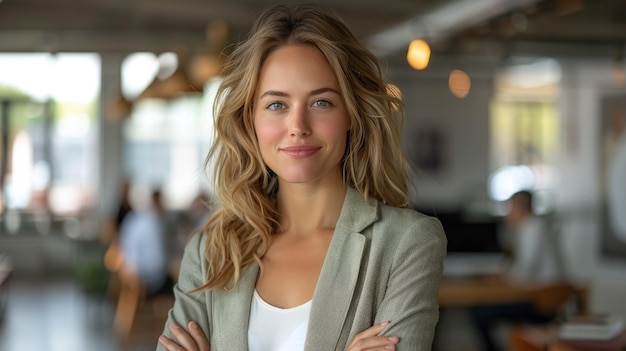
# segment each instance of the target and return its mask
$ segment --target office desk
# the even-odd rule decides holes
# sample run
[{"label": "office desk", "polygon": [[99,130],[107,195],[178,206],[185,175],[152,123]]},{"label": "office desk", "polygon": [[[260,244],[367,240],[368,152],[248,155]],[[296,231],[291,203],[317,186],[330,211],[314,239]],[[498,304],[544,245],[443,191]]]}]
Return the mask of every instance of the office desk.
[{"label": "office desk", "polygon": [[514,286],[502,281],[497,281],[475,277],[462,278],[444,279],[440,285],[439,296],[439,302],[442,307],[459,307],[486,304],[503,303],[531,301],[535,295],[537,289]]},{"label": "office desk", "polygon": [[[486,304],[525,302],[531,302],[539,305],[543,308],[550,308],[561,300],[565,299],[564,293],[561,284],[549,287],[537,287],[512,285],[504,281],[500,280],[491,279],[484,277],[467,277],[463,278],[444,278],[440,286],[439,295],[439,303],[441,307],[463,307]],[[572,294],[577,300],[579,312],[583,313],[587,311],[587,289],[583,286],[567,286],[571,289],[567,294]]]}]

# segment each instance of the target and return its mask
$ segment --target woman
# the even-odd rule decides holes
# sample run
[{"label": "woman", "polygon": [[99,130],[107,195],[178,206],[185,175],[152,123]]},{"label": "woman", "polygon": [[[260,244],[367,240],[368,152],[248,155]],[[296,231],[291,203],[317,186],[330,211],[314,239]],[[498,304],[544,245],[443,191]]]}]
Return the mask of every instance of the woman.
[{"label": "woman", "polygon": [[440,221],[408,209],[409,164],[402,152],[396,113],[401,101],[387,94],[377,59],[357,41],[342,21],[334,13],[316,6],[276,6],[260,15],[249,38],[237,47],[225,64],[225,78],[218,93],[219,106],[216,115],[217,139],[207,158],[213,168],[220,208],[210,217],[202,232],[189,242],[182,263],[174,306],[171,311],[158,350],[430,350],[438,314],[437,296],[446,244]]}]

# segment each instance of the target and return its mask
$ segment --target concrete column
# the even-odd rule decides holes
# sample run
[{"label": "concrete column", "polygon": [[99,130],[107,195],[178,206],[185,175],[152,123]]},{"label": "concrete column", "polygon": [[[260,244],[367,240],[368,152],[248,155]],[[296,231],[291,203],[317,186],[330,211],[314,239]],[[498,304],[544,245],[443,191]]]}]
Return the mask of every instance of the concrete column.
[{"label": "concrete column", "polygon": [[118,201],[121,181],[124,176],[123,157],[124,141],[122,133],[123,120],[111,116],[112,112],[111,107],[114,101],[118,99],[120,93],[121,71],[121,64],[126,54],[122,53],[102,53],[101,58],[101,100],[99,112],[99,128],[98,153],[100,158],[98,176],[98,214],[100,219],[110,217]]}]

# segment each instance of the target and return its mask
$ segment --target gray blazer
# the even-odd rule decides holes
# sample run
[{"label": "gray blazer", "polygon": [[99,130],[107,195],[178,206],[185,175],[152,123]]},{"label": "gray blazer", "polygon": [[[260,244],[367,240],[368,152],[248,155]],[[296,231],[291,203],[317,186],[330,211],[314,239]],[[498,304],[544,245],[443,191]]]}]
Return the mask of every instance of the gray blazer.
[{"label": "gray blazer", "polygon": [[[390,320],[390,324],[382,334],[400,336],[396,350],[430,350],[438,317],[438,292],[446,248],[446,240],[440,221],[411,210],[391,207],[372,199],[368,205],[357,191],[349,189],[314,292],[305,347],[305,351],[345,350],[355,335],[379,322]],[[189,321],[196,321],[210,339],[211,351],[243,351],[248,349],[247,332],[251,303],[259,268],[256,263],[244,271],[236,287],[230,291],[212,290],[191,294],[185,293],[201,285],[205,279],[207,263],[203,256],[204,244],[203,235],[195,235],[186,246],[177,285],[174,290],[175,302],[169,313],[163,334],[170,337],[169,324],[173,322],[185,327]],[[159,343],[156,350],[165,350]]]}]

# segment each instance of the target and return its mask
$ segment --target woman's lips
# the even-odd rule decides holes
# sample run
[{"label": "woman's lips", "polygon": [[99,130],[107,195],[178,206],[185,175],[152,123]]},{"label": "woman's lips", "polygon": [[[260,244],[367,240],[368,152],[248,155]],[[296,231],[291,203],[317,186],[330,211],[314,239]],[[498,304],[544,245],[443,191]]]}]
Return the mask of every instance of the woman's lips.
[{"label": "woman's lips", "polygon": [[305,145],[298,146],[292,146],[280,148],[280,150],[288,156],[294,158],[305,158],[310,156],[314,154],[319,151],[321,147]]}]

